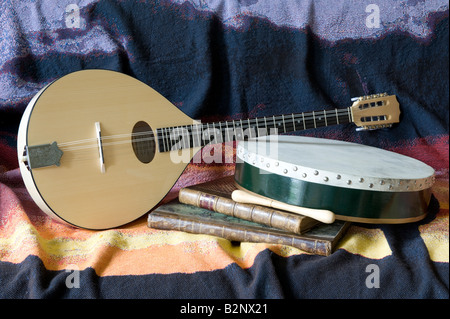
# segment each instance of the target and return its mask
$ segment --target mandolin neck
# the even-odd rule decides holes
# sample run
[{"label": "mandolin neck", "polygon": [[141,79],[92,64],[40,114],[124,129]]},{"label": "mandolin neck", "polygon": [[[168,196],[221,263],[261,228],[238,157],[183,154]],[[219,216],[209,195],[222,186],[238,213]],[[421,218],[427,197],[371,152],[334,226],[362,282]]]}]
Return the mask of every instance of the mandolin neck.
[{"label": "mandolin neck", "polygon": [[208,144],[213,144],[233,141],[269,135],[286,133],[340,124],[345,124],[353,122],[352,117],[351,107],[343,109],[338,109],[297,113],[275,116],[261,117],[250,119],[225,121],[209,123],[201,123],[197,124],[162,128],[157,129],[157,138],[160,152],[196,147],[202,147]]}]

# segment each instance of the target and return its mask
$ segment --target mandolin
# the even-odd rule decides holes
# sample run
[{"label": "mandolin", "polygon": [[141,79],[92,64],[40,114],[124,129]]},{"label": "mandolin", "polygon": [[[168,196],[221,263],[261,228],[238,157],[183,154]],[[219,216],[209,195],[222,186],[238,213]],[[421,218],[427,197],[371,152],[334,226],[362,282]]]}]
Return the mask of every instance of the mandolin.
[{"label": "mandolin", "polygon": [[202,123],[189,117],[152,88],[134,78],[114,71],[100,70],[84,70],[69,74],[47,85],[32,98],[23,115],[18,131],[18,154],[20,170],[26,187],[34,201],[47,214],[75,226],[90,229],[106,229],[120,226],[139,218],[157,205],[171,189],[196,153],[204,146],[225,142],[341,124],[354,123],[361,130],[388,127],[399,121],[399,105],[394,95],[380,94],[356,98],[350,107],[344,108],[211,123]]}]

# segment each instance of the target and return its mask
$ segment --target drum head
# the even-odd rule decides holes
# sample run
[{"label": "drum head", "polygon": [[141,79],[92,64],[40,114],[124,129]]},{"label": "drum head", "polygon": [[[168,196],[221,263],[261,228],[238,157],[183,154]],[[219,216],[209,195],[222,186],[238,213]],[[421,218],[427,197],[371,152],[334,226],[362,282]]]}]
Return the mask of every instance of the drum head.
[{"label": "drum head", "polygon": [[239,142],[237,149],[237,161],[242,161],[268,172],[320,184],[349,188],[379,191],[406,192],[417,191],[430,188],[434,181],[434,169],[422,162],[413,158],[378,148],[349,142],[319,138],[296,136],[278,136],[273,135]]}]

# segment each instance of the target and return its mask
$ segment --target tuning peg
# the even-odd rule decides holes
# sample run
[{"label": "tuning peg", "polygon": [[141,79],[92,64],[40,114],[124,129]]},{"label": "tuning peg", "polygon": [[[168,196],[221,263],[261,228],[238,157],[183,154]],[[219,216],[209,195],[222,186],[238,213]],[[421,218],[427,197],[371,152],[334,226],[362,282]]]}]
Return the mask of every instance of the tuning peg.
[{"label": "tuning peg", "polygon": [[368,99],[368,96],[362,96],[358,97],[355,97],[351,98],[351,100],[352,102],[365,100]]},{"label": "tuning peg", "polygon": [[386,93],[381,93],[368,95],[356,97],[352,97],[351,100],[353,102],[366,100],[378,98],[383,97],[385,97],[389,95],[385,92]]},{"label": "tuning peg", "polygon": [[392,126],[392,124],[376,124],[378,125],[374,125],[358,127],[357,126],[356,131],[370,131],[380,129],[387,128],[391,128]]}]

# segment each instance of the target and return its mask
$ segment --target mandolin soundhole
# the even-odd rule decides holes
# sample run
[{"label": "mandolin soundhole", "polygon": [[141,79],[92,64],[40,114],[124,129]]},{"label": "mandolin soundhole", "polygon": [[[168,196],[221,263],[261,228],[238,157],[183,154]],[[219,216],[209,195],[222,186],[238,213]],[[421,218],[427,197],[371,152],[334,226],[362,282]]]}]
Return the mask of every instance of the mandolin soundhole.
[{"label": "mandolin soundhole", "polygon": [[150,163],[154,157],[156,148],[155,144],[155,140],[153,132],[151,128],[147,123],[143,121],[139,121],[134,125],[132,133],[132,146],[135,154],[139,161],[143,163]]}]

